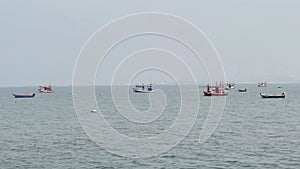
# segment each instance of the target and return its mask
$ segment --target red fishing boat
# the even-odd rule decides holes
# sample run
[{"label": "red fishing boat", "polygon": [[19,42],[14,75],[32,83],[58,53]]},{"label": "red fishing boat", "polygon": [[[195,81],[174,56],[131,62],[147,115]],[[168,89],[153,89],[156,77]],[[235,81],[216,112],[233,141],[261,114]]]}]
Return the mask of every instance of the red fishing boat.
[{"label": "red fishing boat", "polygon": [[[208,96],[226,96],[229,94],[223,90],[225,89],[219,86],[220,85],[213,86],[207,85],[207,90],[202,92],[205,94],[203,95]],[[216,89],[213,91],[210,89],[212,88]]]},{"label": "red fishing boat", "polygon": [[54,93],[54,91],[51,86],[51,85],[47,86],[39,86],[39,87],[38,91],[41,93]]}]

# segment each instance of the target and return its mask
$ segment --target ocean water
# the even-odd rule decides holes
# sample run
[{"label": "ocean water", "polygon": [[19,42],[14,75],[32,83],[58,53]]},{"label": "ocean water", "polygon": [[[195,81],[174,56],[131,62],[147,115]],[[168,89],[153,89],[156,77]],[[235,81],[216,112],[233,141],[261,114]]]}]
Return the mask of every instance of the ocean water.
[{"label": "ocean water", "polygon": [[[300,93],[298,84],[281,84],[282,88],[277,88],[277,85],[270,85],[265,88],[259,88],[254,84],[236,85],[241,88],[246,87],[248,92],[240,94],[237,90],[229,91],[229,95],[226,99],[226,104],[222,118],[216,130],[210,138],[204,143],[199,143],[198,139],[209,109],[211,98],[202,96],[204,88],[200,88],[200,110],[192,129],[184,139],[167,152],[148,158],[129,158],[110,153],[92,141],[83,130],[76,115],[73,104],[71,87],[55,87],[55,94],[42,94],[38,93],[34,99],[13,99],[11,92],[35,92],[38,88],[30,87],[8,88],[0,88],[0,169],[33,168],[64,168],[190,168],[300,168]],[[122,134],[132,137],[150,137],[162,132],[174,123],[180,109],[180,90],[175,86],[155,86],[165,92],[167,104],[162,115],[154,121],[148,124],[136,124],[124,119],[118,112],[110,94],[110,87],[96,87],[95,94],[103,116],[112,127]],[[133,106],[138,110],[145,111],[151,106],[148,94],[140,94],[130,93],[129,97]],[[284,91],[288,94],[285,99],[262,99],[257,93],[280,93]]]}]

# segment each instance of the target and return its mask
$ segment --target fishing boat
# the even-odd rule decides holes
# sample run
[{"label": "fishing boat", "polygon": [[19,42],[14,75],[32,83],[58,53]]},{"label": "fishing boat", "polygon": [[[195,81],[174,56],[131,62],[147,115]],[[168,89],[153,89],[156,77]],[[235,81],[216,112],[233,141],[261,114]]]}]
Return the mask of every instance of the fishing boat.
[{"label": "fishing boat", "polygon": [[234,90],[235,88],[235,84],[233,83],[227,83],[225,89],[226,90]]},{"label": "fishing boat", "polygon": [[239,92],[247,92],[247,88],[242,88],[244,89],[238,89]]},{"label": "fishing boat", "polygon": [[97,110],[95,109],[93,109],[89,112],[93,113],[97,113]]},{"label": "fishing boat", "polygon": [[281,93],[283,94],[278,94],[270,95],[259,93],[262,98],[285,98],[285,92]]},{"label": "fishing boat", "polygon": [[[203,90],[204,96],[226,96],[229,94],[223,90],[225,89],[219,86],[220,85],[213,86],[207,85],[207,89],[208,90],[204,91]],[[214,89],[214,91],[211,90]]]},{"label": "fishing boat", "polygon": [[265,82],[261,82],[263,83],[258,83],[258,87],[266,87],[267,85],[267,83]]},{"label": "fishing boat", "polygon": [[39,86],[39,87],[38,91],[41,93],[54,93],[54,91],[51,86],[51,85],[47,86]]},{"label": "fishing boat", "polygon": [[155,92],[155,91],[152,86],[152,84],[148,84],[150,85],[136,85],[133,89],[134,92],[139,93],[151,93]]},{"label": "fishing boat", "polygon": [[20,94],[15,93],[11,94],[16,98],[33,98],[35,95],[35,93],[26,94],[28,93],[24,94]]}]

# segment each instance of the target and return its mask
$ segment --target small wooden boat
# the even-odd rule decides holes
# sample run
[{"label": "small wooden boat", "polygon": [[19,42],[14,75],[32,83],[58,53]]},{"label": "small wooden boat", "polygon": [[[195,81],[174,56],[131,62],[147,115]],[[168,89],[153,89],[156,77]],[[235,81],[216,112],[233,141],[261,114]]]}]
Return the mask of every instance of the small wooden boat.
[{"label": "small wooden boat", "polygon": [[28,93],[24,94],[19,94],[13,93],[12,95],[16,98],[33,98],[35,95],[35,93],[27,94]]},{"label": "small wooden boat", "polygon": [[285,93],[284,91],[281,95],[273,94],[275,95],[270,95],[259,93],[262,98],[285,98]]},{"label": "small wooden boat", "polygon": [[38,91],[41,93],[54,93],[54,91],[51,86],[51,85],[47,86],[39,86],[39,87]]},{"label": "small wooden boat", "polygon": [[243,88],[245,89],[238,89],[239,92],[247,92],[247,88]]},{"label": "small wooden boat", "polygon": [[147,85],[146,86],[144,85],[136,85],[134,89],[133,87],[133,91],[137,93],[151,93],[155,92],[155,91],[152,86],[152,84]]},{"label": "small wooden boat", "polygon": [[[222,88],[219,86],[218,85],[214,86],[207,85],[207,89],[208,90],[204,91],[203,90],[204,96],[226,96],[229,94],[223,90],[225,89],[223,88]],[[211,91],[211,88],[214,88],[215,90],[216,91]]]}]

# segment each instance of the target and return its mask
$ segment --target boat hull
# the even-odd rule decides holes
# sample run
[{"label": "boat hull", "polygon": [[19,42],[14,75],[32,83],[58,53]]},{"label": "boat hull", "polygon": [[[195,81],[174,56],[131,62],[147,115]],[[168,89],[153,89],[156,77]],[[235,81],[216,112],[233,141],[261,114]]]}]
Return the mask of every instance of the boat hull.
[{"label": "boat hull", "polygon": [[239,92],[247,92],[247,89],[238,89]]},{"label": "boat hull", "polygon": [[229,94],[224,92],[219,93],[213,92],[203,91],[204,95],[207,96],[226,96]]},{"label": "boat hull", "polygon": [[156,91],[154,90],[144,90],[137,88],[133,88],[133,91],[137,93],[153,93]]},{"label": "boat hull", "polygon": [[269,95],[261,94],[260,92],[260,96],[265,99],[266,98],[285,98],[285,97],[284,93],[283,95]]},{"label": "boat hull", "polygon": [[16,98],[31,98],[35,97],[35,93],[29,94],[17,94],[13,93],[12,95]]},{"label": "boat hull", "polygon": [[38,92],[43,93],[54,93],[54,90],[41,90]]}]

